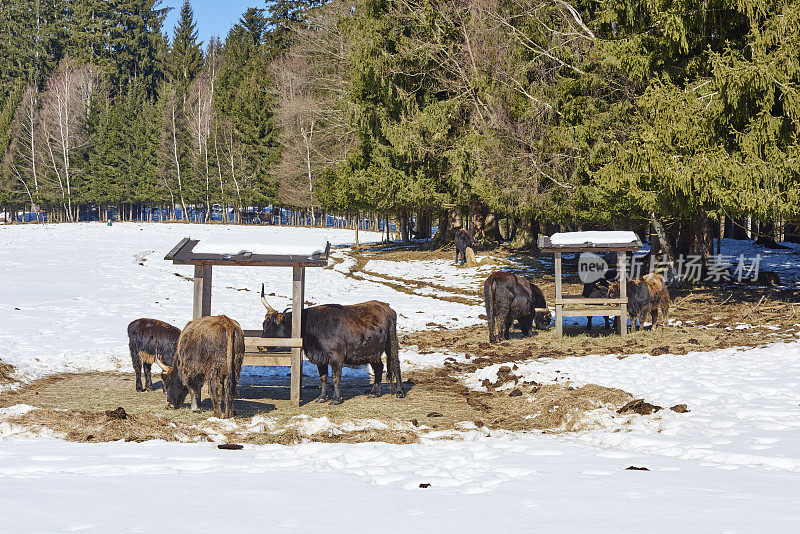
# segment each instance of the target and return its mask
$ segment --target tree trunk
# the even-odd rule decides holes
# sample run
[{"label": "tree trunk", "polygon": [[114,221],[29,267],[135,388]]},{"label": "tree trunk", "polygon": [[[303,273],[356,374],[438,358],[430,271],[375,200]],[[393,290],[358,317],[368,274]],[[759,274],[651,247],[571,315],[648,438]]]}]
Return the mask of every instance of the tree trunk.
[{"label": "tree trunk", "polygon": [[[667,277],[670,279],[674,278],[676,274],[675,269],[675,254],[671,243],[663,224],[653,211],[650,216],[653,227],[658,243],[658,251],[667,264]],[[646,270],[650,268],[650,266],[645,266]]]},{"label": "tree trunk", "polygon": [[359,224],[360,212],[359,212],[356,219],[355,230],[355,250],[359,250],[360,249],[359,236]]},{"label": "tree trunk", "polygon": [[492,210],[487,210],[487,212],[483,219],[483,237],[490,242],[497,243],[503,243],[503,237],[500,231],[500,222],[496,213]]},{"label": "tree trunk", "polygon": [[538,247],[538,239],[540,231],[539,221],[532,216],[524,216],[520,218],[519,223],[515,226],[516,234],[512,242],[513,247],[523,249],[532,249]]}]

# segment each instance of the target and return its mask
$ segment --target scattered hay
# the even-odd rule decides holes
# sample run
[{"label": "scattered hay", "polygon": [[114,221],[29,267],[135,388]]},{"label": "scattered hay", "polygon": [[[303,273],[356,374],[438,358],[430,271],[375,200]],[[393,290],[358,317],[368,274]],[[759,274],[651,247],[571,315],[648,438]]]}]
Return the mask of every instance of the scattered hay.
[{"label": "scattered hay", "polygon": [[12,423],[20,424],[37,432],[46,428],[59,434],[68,441],[89,442],[128,441],[141,442],[155,439],[186,442],[207,439],[207,435],[198,429],[180,422],[168,419],[153,413],[143,413],[131,415],[121,418],[109,415],[105,412],[95,412],[49,409],[36,409],[11,419]]},{"label": "scattered hay", "polygon": [[7,383],[16,382],[12,376],[15,371],[15,367],[11,365],[4,362],[0,361],[0,382]]},{"label": "scattered hay", "polygon": [[550,385],[534,385],[529,395],[522,395],[515,397],[496,395],[487,401],[493,414],[497,409],[495,404],[503,404],[508,416],[501,426],[510,430],[546,430],[552,432],[576,432],[590,427],[594,423],[585,416],[590,412],[601,408],[614,409],[625,404],[633,397],[623,390],[591,384],[578,388],[572,388],[559,383]]},{"label": "scattered hay", "polygon": [[305,435],[296,429],[291,429],[275,434],[262,434],[256,437],[256,442],[260,444],[275,443],[287,445],[293,445],[308,442],[339,443],[351,443],[381,442],[393,444],[411,444],[420,442],[420,433],[408,430],[393,430],[371,429],[343,432],[320,432],[309,435]]}]

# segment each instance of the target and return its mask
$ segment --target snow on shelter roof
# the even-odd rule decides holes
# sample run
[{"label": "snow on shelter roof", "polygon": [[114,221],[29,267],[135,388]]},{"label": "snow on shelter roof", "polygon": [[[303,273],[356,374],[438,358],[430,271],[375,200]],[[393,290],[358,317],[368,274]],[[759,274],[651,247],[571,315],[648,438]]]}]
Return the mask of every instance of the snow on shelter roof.
[{"label": "snow on shelter roof", "polygon": [[325,267],[327,263],[330,244],[325,237],[313,236],[303,236],[286,243],[273,241],[224,239],[212,239],[201,242],[196,239],[184,238],[163,258],[176,264],[191,265],[282,266]]},{"label": "snow on shelter roof", "polygon": [[191,251],[196,254],[219,254],[232,256],[247,253],[255,255],[289,255],[307,257],[319,256],[325,254],[328,241],[326,237],[309,235],[310,236],[294,236],[292,242],[286,243],[267,239],[255,241],[251,240],[211,239],[199,241]]},{"label": "snow on shelter roof", "polygon": [[554,248],[585,247],[608,248],[638,248],[642,245],[638,237],[635,232],[629,231],[585,231],[583,232],[570,232],[556,233],[549,237],[543,235],[540,239],[540,248]]}]

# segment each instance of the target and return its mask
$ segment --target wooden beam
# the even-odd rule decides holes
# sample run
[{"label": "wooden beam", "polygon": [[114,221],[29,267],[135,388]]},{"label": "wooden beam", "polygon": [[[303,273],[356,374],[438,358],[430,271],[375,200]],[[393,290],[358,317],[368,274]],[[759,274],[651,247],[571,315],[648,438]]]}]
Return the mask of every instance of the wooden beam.
[{"label": "wooden beam", "polygon": [[288,354],[275,354],[255,353],[245,352],[243,360],[243,365],[258,366],[277,366],[290,367],[292,362],[292,357]]},{"label": "wooden beam", "polygon": [[244,337],[245,345],[245,352],[258,352],[258,347],[264,347],[268,348],[277,347],[302,347],[302,339],[298,338],[272,338],[250,337]]},{"label": "wooden beam", "polygon": [[555,309],[555,325],[557,338],[561,338],[563,335],[563,306],[560,302],[562,301],[562,259],[560,251],[555,251]]},{"label": "wooden beam", "polygon": [[176,254],[191,240],[187,237],[181,240],[165,257],[164,259],[168,261],[173,259]]},{"label": "wooden beam", "polygon": [[584,298],[566,297],[556,301],[556,304],[571,305],[591,305],[589,304],[606,305],[610,304],[617,305],[627,302],[627,299],[617,298]]},{"label": "wooden beam", "polygon": [[[302,338],[302,313],[304,302],[305,268],[301,266],[293,266],[292,297],[292,338]],[[291,352],[291,381],[290,398],[292,406],[299,407],[302,387],[302,355],[300,347],[292,347]]]},{"label": "wooden beam", "polygon": [[203,316],[207,316],[211,314],[212,269],[211,265],[195,265],[194,272],[193,314],[193,320]]},{"label": "wooden beam", "polygon": [[620,305],[620,335],[624,336],[627,332],[627,300],[626,259],[625,252],[621,251],[617,253],[618,259],[618,265],[617,269],[619,274],[620,288],[620,299],[623,301]]},{"label": "wooden beam", "polygon": [[596,308],[562,310],[563,317],[601,316],[620,316],[621,310],[615,307],[616,308],[608,308],[604,309]]}]

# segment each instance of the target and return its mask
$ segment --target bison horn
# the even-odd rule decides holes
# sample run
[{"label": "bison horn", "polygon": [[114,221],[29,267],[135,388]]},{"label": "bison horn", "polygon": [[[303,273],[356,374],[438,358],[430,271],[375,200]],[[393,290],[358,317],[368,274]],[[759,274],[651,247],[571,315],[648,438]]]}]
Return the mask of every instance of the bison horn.
[{"label": "bison horn", "polygon": [[167,377],[172,372],[173,366],[168,366],[163,363],[160,358],[156,355],[156,356],[155,360],[157,364],[164,372]]},{"label": "bison horn", "polygon": [[265,297],[265,292],[264,285],[262,282],[261,299],[263,305],[264,305],[268,312],[273,314],[278,312],[275,309],[270,306]]}]

